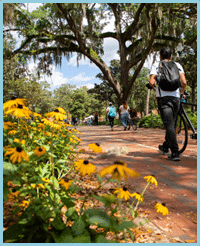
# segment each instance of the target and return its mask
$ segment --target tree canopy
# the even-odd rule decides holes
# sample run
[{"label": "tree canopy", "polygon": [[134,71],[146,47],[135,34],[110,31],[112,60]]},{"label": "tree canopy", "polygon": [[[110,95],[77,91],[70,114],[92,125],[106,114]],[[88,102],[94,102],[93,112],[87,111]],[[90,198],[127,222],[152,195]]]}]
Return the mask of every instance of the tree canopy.
[{"label": "tree canopy", "polygon": [[[49,73],[48,67],[53,62],[58,65],[61,65],[62,57],[70,58],[73,52],[78,53],[78,60],[83,56],[86,57],[98,67],[113,89],[119,101],[127,100],[130,92],[143,66],[148,55],[157,51],[162,47],[168,45],[174,50],[180,42],[185,46],[196,47],[197,36],[195,31],[197,22],[197,3],[191,3],[110,3],[106,4],[92,3],[47,3],[31,13],[26,10],[19,11],[20,6],[12,5],[11,10],[5,5],[10,12],[15,7],[17,11],[17,17],[15,22],[5,19],[6,24],[12,23],[15,27],[15,31],[24,38],[20,45],[4,58],[20,53],[27,58],[32,57],[40,59],[40,68]],[[103,47],[103,43],[106,38],[110,38],[116,40],[119,45],[119,80],[102,58],[104,52]],[[104,32],[104,27],[108,25],[110,17],[114,18],[114,31]],[[133,76],[129,76],[130,72],[134,66],[134,72]],[[9,28],[6,28],[3,33],[8,33]]]}]

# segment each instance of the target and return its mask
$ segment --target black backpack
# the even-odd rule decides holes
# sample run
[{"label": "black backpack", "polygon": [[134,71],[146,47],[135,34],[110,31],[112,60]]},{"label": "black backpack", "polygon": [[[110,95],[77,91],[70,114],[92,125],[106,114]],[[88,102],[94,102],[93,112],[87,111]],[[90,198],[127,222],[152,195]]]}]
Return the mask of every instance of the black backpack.
[{"label": "black backpack", "polygon": [[156,79],[159,86],[163,91],[174,91],[178,89],[181,85],[180,79],[179,70],[176,64],[172,61],[167,62],[162,60],[161,65],[159,68],[159,74]]}]

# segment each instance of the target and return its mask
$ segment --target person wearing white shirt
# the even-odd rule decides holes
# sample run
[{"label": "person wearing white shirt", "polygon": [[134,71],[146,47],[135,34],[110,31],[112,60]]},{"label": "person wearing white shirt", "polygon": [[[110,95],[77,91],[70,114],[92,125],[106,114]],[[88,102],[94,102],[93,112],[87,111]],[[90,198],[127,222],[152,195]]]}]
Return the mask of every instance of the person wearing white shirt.
[{"label": "person wearing white shirt", "polygon": [[130,109],[127,103],[127,102],[124,101],[123,103],[119,108],[121,122],[124,127],[124,130],[128,129],[127,128],[128,121],[129,115],[129,111]]},{"label": "person wearing white shirt", "polygon": [[[159,150],[163,152],[163,154],[168,154],[169,148],[171,151],[171,155],[167,156],[169,160],[180,161],[179,150],[175,131],[175,127],[174,123],[180,106],[180,97],[181,89],[183,94],[186,88],[187,84],[183,67],[179,63],[175,63],[178,69],[179,69],[180,81],[181,88],[179,88],[174,91],[163,91],[158,85],[156,89],[156,95],[158,106],[162,120],[166,130],[165,139],[162,145],[158,146]],[[159,68],[161,65],[162,61],[169,62],[172,58],[172,52],[169,47],[165,47],[160,50],[160,62],[156,63],[153,65],[150,73],[149,86],[154,88],[159,72]]]}]

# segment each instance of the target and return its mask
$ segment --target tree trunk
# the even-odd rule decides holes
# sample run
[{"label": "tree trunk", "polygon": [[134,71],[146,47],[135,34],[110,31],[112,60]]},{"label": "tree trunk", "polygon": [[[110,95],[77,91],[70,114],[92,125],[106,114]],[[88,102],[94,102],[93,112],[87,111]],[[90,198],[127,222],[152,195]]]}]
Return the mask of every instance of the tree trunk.
[{"label": "tree trunk", "polygon": [[150,89],[147,90],[147,94],[146,107],[146,116],[148,116],[149,112],[149,105],[150,93]]}]

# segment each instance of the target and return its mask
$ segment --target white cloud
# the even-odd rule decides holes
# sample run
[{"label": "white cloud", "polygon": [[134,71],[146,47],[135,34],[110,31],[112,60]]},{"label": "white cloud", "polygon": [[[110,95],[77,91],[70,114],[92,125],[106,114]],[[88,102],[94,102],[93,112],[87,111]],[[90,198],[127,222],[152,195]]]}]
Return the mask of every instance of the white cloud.
[{"label": "white cloud", "polygon": [[35,10],[43,4],[41,3],[25,3],[25,5],[24,9],[28,9],[29,12],[31,12]]},{"label": "white cloud", "polygon": [[[95,78],[94,76],[92,77],[86,76],[85,72],[79,74],[71,78],[66,78],[62,72],[56,70],[56,68],[53,64],[52,69],[52,76],[41,75],[40,81],[46,81],[50,84],[52,88],[61,86],[63,84],[70,84],[75,85],[79,87],[83,86],[87,86],[89,88],[93,88],[94,86],[93,84],[89,83],[85,84],[84,82],[90,81],[94,79]],[[28,65],[30,72],[34,73],[36,71],[37,63],[32,62]]]}]

